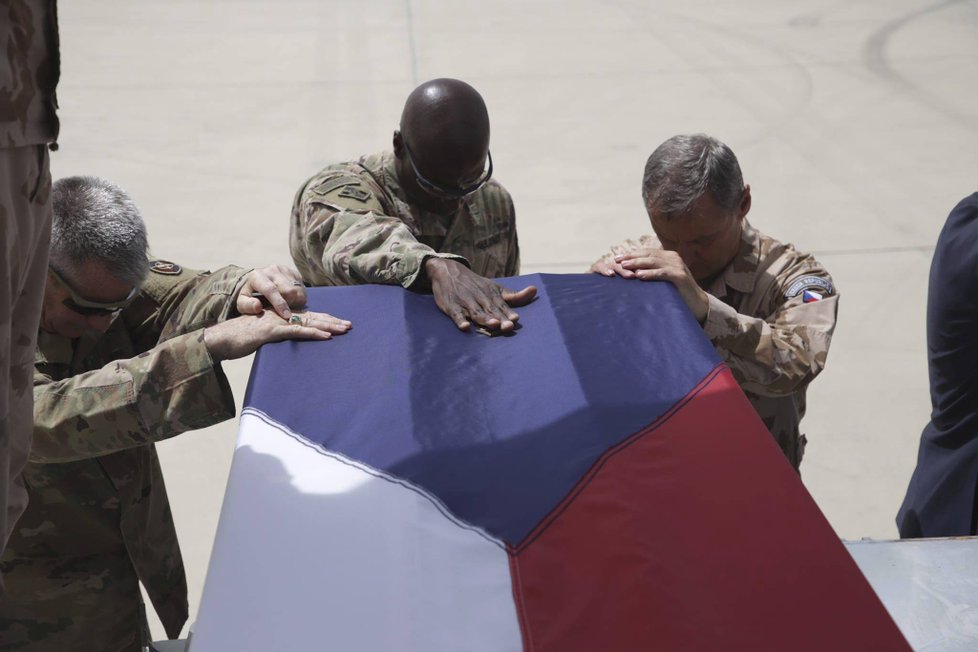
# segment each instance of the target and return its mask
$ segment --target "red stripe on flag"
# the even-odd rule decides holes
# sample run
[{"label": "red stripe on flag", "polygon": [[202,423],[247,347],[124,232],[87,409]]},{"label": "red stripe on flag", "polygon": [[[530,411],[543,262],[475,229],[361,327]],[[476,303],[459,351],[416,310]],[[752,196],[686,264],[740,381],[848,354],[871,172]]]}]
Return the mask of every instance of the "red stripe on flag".
[{"label": "red stripe on flag", "polygon": [[514,594],[527,652],[666,650],[756,652],[760,650],[894,652],[910,648],[726,369],[713,374],[672,411],[601,458],[561,505],[510,555]]}]

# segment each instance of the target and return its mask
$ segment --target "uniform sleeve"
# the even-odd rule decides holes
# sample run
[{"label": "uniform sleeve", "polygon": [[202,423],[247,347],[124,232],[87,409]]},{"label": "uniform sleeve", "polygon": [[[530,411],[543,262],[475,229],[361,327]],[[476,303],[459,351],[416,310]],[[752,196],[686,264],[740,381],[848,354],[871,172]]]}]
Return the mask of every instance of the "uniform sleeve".
[{"label": "uniform sleeve", "polygon": [[[741,314],[715,297],[710,296],[708,314],[704,324],[704,331],[727,364],[743,389],[762,396],[781,396],[789,394],[806,385],[818,375],[824,367],[836,321],[838,302],[831,279],[825,271],[809,269],[801,273],[788,274],[779,285],[775,308],[767,318],[758,318]],[[816,300],[810,294],[805,298],[809,291],[822,298]]]},{"label": "uniform sleeve", "polygon": [[215,324],[237,315],[236,306],[237,297],[249,271],[235,266],[226,266],[209,274],[180,295],[176,301],[167,301],[166,309],[160,311],[164,318],[159,341],[164,341],[176,336]]},{"label": "uniform sleeve", "polygon": [[122,313],[126,329],[137,350],[147,350],[153,347],[160,341],[214,324],[235,314],[236,298],[248,270],[232,266],[228,266],[211,273],[183,268],[176,275],[164,275],[152,272],[141,287],[142,298],[131,308]]},{"label": "uniform sleeve", "polygon": [[345,285],[370,283],[395,284],[410,288],[423,274],[422,264],[427,258],[438,257],[451,259],[468,264],[464,258],[450,254],[442,254],[419,242],[405,223],[397,217],[384,214],[384,208],[372,189],[362,180],[353,175],[328,179],[304,189],[297,198],[293,212],[290,236],[290,246],[293,259],[305,282],[315,285]]},{"label": "uniform sleeve", "polygon": [[165,439],[186,431],[206,427],[233,417],[235,412],[232,393],[223,371],[213,362],[203,342],[203,328],[177,337],[133,358],[113,361],[102,368],[57,381],[37,371],[34,381],[34,415],[35,421],[31,460],[44,463],[73,461],[103,455]]}]

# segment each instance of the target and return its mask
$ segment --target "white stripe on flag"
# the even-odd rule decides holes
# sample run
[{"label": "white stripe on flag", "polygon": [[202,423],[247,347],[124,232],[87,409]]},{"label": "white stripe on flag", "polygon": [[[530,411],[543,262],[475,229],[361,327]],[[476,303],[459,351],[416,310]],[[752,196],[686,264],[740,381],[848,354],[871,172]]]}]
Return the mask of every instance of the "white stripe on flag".
[{"label": "white stripe on flag", "polygon": [[505,651],[522,649],[507,555],[501,544],[480,530],[450,518],[439,503],[413,485],[326,453],[258,412],[246,411],[241,418],[240,433],[197,621],[194,625],[190,652],[329,649],[334,650],[400,650],[406,652],[440,650]]}]

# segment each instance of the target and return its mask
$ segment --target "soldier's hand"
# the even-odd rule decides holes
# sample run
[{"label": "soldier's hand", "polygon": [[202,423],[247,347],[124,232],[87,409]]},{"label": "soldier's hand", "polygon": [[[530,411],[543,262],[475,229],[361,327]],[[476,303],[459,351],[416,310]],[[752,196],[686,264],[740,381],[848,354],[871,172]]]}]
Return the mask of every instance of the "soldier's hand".
[{"label": "soldier's hand", "polygon": [[666,281],[673,284],[692,313],[702,325],[708,315],[709,295],[699,287],[689,269],[677,252],[654,249],[646,249],[615,256],[615,263],[641,280]]},{"label": "soldier's hand", "polygon": [[297,320],[283,319],[274,312],[269,310],[256,315],[243,315],[206,328],[204,332],[204,341],[208,351],[215,362],[240,358],[252,353],[264,344],[284,340],[327,340],[333,336],[347,332],[353,325],[348,321],[336,318],[326,313],[309,312],[293,314]]},{"label": "soldier's hand", "polygon": [[493,281],[478,275],[457,261],[438,258],[431,258],[425,261],[425,270],[429,279],[436,304],[463,331],[468,330],[472,323],[490,330],[505,332],[512,331],[520,315],[511,308],[524,306],[536,297],[536,287],[529,286],[517,292],[511,292]]},{"label": "soldier's hand", "polygon": [[609,254],[595,262],[588,271],[610,277],[616,276],[616,274],[624,278],[634,278],[636,274],[632,271],[624,268],[614,260],[613,254]]},{"label": "soldier's hand", "polygon": [[236,308],[240,315],[260,315],[264,310],[261,299],[253,295],[257,294],[264,297],[273,310],[284,319],[290,319],[293,310],[305,306],[307,299],[305,289],[298,271],[290,267],[279,265],[273,265],[249,272],[236,300]]},{"label": "soldier's hand", "polygon": [[634,271],[625,268],[618,262],[618,258],[625,255],[639,251],[651,251],[651,249],[641,246],[641,239],[638,241],[629,240],[622,244],[611,247],[611,252],[607,254],[593,264],[590,269],[590,272],[599,274],[610,277],[615,275],[629,279],[636,277]]}]

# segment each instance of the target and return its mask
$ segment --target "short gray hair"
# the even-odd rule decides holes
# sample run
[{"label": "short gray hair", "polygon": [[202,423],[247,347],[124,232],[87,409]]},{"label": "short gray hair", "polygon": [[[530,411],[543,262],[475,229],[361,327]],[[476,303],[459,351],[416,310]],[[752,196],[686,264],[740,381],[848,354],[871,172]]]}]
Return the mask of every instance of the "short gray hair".
[{"label": "short gray hair", "polygon": [[61,179],[54,183],[52,189],[52,223],[50,263],[54,269],[70,278],[77,278],[77,273],[86,261],[95,259],[105,264],[111,275],[134,286],[140,286],[148,274],[149,266],[147,256],[148,246],[146,228],[138,208],[123,189],[103,179],[87,176],[75,176]]},{"label": "short gray hair", "polygon": [[662,143],[650,156],[645,167],[642,186],[642,195],[646,206],[670,219],[687,213],[695,202],[708,190],[719,207],[732,210],[737,207],[744,190],[743,176],[736,156],[729,147],[715,138],[705,134],[676,135]]}]

